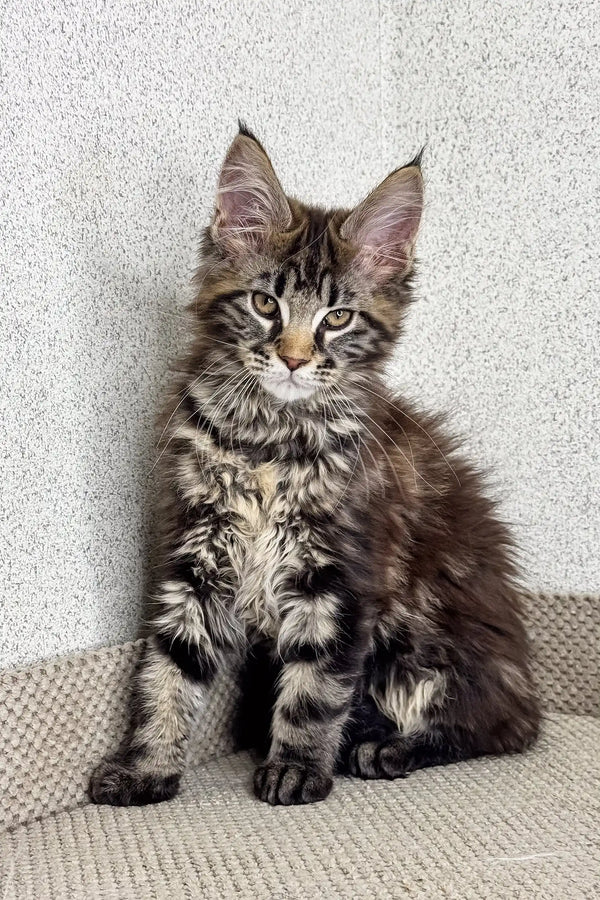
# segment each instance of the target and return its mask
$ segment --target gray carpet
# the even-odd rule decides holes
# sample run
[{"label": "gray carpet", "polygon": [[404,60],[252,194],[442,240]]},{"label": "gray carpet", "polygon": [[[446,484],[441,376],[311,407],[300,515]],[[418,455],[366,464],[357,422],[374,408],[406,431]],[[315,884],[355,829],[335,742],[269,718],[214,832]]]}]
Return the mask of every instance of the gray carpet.
[{"label": "gray carpet", "polygon": [[549,717],[541,743],[528,755],[488,759],[414,773],[406,780],[393,783],[366,783],[340,778],[327,802],[308,807],[274,809],[257,802],[250,793],[252,765],[247,755],[231,756],[230,718],[236,695],[232,672],[222,674],[215,684],[193,741],[181,796],[169,804],[139,809],[97,808],[86,803],[85,788],[90,772],[105,752],[117,745],[125,729],[130,677],[143,645],[142,641],[49,661],[37,666],[0,673],[0,827],[10,828],[0,835],[0,900],[136,900],[140,898],[275,898],[455,898],[461,900],[520,898],[600,899],[600,720],[588,714],[598,714],[600,698],[600,598],[529,594],[524,596],[533,643],[535,676]]},{"label": "gray carpet", "polygon": [[221,757],[186,775],[181,795],[172,802],[153,807],[129,809],[90,806],[54,814],[7,832],[0,840],[3,875],[2,900],[169,898],[298,898],[461,898],[553,898],[571,900],[600,897],[600,721],[591,717],[551,715],[539,746],[527,755],[481,760],[414,773],[408,779],[391,783],[339,779],[329,800],[309,807],[273,808],[259,803],[250,795],[251,761],[245,754]]},{"label": "gray carpet", "polygon": [[[51,660],[29,667],[0,672],[0,829],[22,824],[36,817],[85,804],[88,777],[103,755],[116,746],[125,732],[131,676],[144,642],[138,641]],[[544,707],[553,712],[600,716],[600,596],[554,595],[527,593],[523,597],[533,645],[533,669]],[[229,729],[231,713],[237,696],[232,672],[223,672],[214,684],[191,746],[189,767],[232,751]]]},{"label": "gray carpet", "polygon": [[[129,699],[132,675],[143,647],[143,640],[56,659],[31,667],[0,672],[0,829],[8,828],[51,813],[85,804],[90,774],[103,756],[117,747],[125,732],[129,714]],[[237,696],[234,672],[225,670],[216,678],[192,738],[188,762],[191,768],[213,757],[232,752],[231,717]]]}]

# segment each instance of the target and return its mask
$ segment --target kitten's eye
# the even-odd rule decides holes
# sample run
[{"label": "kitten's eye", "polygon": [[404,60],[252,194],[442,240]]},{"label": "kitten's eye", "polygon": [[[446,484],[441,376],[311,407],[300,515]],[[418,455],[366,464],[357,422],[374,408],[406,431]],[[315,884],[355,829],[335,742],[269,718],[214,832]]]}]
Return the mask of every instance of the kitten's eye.
[{"label": "kitten's eye", "polygon": [[336,309],[329,313],[323,320],[326,327],[330,329],[334,329],[341,328],[349,324],[353,316],[353,311],[341,309]]},{"label": "kitten's eye", "polygon": [[261,292],[254,292],[252,298],[252,303],[256,311],[262,316],[266,318],[274,318],[277,314],[279,310],[279,305],[275,299]]}]

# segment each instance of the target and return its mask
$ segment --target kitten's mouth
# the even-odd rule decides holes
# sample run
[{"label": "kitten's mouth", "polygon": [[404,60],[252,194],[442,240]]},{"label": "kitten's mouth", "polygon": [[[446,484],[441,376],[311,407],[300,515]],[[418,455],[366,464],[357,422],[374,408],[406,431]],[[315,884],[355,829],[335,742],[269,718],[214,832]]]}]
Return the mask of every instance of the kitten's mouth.
[{"label": "kitten's mouth", "polygon": [[263,379],[263,384],[267,390],[279,399],[291,402],[308,398],[315,392],[316,386],[299,380],[295,372],[290,372],[289,375],[277,378],[273,377]]}]

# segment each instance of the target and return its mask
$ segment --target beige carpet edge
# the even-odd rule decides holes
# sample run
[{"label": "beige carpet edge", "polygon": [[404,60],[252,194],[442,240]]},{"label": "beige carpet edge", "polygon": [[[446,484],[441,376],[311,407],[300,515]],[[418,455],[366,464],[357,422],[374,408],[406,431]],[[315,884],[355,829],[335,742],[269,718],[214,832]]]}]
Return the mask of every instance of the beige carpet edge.
[{"label": "beige carpet edge", "polygon": [[[83,651],[0,672],[0,828],[10,828],[59,810],[75,808],[87,803],[86,788],[91,771],[104,755],[117,747],[125,731],[131,679],[144,644],[143,638],[116,646]],[[533,648],[534,672],[544,707],[549,711],[600,716],[600,597],[591,595],[553,594],[526,592],[524,601]],[[232,751],[229,725],[236,695],[233,673],[225,672],[216,681],[192,742],[190,767]]]}]

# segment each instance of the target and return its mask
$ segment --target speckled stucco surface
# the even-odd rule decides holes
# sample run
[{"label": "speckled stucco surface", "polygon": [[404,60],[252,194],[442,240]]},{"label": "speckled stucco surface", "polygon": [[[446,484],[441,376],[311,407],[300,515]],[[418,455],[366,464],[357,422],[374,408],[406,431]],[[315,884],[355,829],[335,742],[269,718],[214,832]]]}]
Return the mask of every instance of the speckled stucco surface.
[{"label": "speckled stucco surface", "polygon": [[0,667],[81,648],[122,642],[135,634],[139,617],[149,516],[152,424],[168,359],[176,351],[180,309],[195,262],[198,238],[210,212],[218,167],[242,115],[266,141],[288,190],[326,201],[360,196],[380,173],[380,83],[377,3],[364,1],[347,3],[183,2],[32,2],[25,5],[11,0],[3,4],[0,180],[3,196],[1,229],[3,388],[1,394],[3,519],[0,539],[2,623]]},{"label": "speckled stucco surface", "polygon": [[600,273],[597,231],[600,218],[600,6],[592,0],[483,3],[472,0],[432,3],[422,1],[402,4],[383,2],[382,41],[386,82],[384,113],[386,163],[393,166],[397,152],[426,141],[427,208],[421,239],[420,302],[412,309],[405,341],[391,373],[399,385],[434,408],[448,410],[458,431],[469,436],[469,445],[482,464],[493,471],[494,492],[503,502],[503,514],[514,526],[523,550],[522,559],[528,584],[537,589],[587,591],[600,585],[600,456],[597,445],[600,422]]},{"label": "speckled stucco surface", "polygon": [[592,225],[598,214],[598,52],[593,3],[481,6],[474,3],[296,2],[281,4],[245,0],[205,3],[125,0],[118,5],[6,0],[1,16],[0,245],[1,436],[0,667],[131,639],[139,620],[153,484],[150,473],[152,426],[168,360],[175,351],[200,231],[210,211],[216,171],[241,114],[265,140],[287,189],[313,201],[352,203],[427,138],[428,206],[421,247],[421,302],[414,307],[406,343],[394,362],[392,377],[434,407],[450,407],[457,428],[471,435],[470,445],[495,472],[508,515],[524,542],[528,584],[551,590],[593,590],[599,583],[600,512],[592,497],[599,474],[593,426],[599,421],[597,391],[599,306],[594,292],[598,271]]}]

